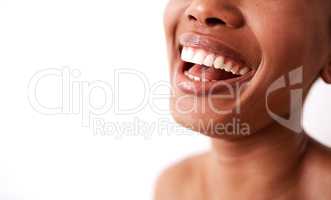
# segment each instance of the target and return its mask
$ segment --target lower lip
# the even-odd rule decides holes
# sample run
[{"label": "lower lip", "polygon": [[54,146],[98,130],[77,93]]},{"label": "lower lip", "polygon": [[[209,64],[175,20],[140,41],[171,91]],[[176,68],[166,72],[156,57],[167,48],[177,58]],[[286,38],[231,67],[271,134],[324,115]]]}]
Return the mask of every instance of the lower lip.
[{"label": "lower lip", "polygon": [[233,87],[234,88],[238,87],[239,88],[244,84],[250,81],[253,77],[255,73],[255,69],[242,76],[230,79],[205,82],[199,81],[195,81],[191,79],[184,74],[185,69],[184,68],[185,63],[181,61],[180,65],[177,69],[176,73],[175,75],[174,73],[176,86],[184,93],[199,96],[205,96],[218,94],[222,94],[226,92],[233,91]]}]

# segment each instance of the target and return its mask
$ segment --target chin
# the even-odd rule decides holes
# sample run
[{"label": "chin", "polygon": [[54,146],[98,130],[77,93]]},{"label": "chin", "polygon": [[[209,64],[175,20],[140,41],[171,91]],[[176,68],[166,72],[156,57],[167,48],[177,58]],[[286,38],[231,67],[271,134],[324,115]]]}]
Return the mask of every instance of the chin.
[{"label": "chin", "polygon": [[[189,112],[180,112],[181,108],[178,108],[179,106],[176,101],[176,98],[171,100],[171,108],[170,108],[172,116],[177,123],[187,128],[212,138],[227,139],[232,139],[245,138],[251,136],[257,130],[266,126],[271,122],[260,120],[261,121],[253,121],[249,115],[245,115],[245,111],[238,114],[233,113],[225,114],[219,115],[221,114],[213,113],[210,109],[206,109],[203,113],[201,110],[197,110]],[[186,104],[185,107],[186,109],[189,104]],[[256,120],[257,118],[253,118]]]}]

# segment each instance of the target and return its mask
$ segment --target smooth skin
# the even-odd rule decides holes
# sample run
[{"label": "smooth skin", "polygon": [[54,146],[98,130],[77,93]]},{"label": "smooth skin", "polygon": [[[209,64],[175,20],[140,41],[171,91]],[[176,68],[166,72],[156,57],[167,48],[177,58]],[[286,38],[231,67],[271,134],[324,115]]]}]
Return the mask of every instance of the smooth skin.
[{"label": "smooth skin", "polygon": [[[239,104],[234,104],[229,100],[225,101],[208,96],[197,97],[193,103],[193,98],[180,98],[187,95],[173,84],[173,92],[171,100],[171,111],[175,120],[182,125],[211,137],[212,148],[207,152],[184,160],[170,167],[162,173],[156,184],[155,200],[241,200],[245,199],[264,200],[331,200],[331,151],[312,139],[304,132],[296,133],[292,130],[281,125],[271,118],[266,109],[266,92],[272,83],[280,77],[290,72],[299,66],[303,66],[303,81],[301,85],[305,98],[314,82],[318,77],[322,77],[325,82],[331,83],[331,1],[325,0],[170,0],[165,13],[165,28],[169,57],[171,79],[174,84],[176,76],[175,72],[180,62],[179,37],[182,33],[191,32],[207,35],[219,39],[232,46],[254,64],[257,70],[248,87],[240,93],[240,113],[232,113],[220,115],[207,106],[205,110],[197,110],[183,114],[180,109],[197,103],[198,107],[205,106],[206,99],[211,97],[215,107],[233,109]],[[202,130],[197,126],[203,124],[207,125],[210,120],[221,123],[228,123],[235,117],[250,125],[250,136],[241,136],[228,134],[216,135],[214,129]],[[291,88],[279,89],[270,102],[272,110],[280,115],[285,116],[289,114],[289,92]]]}]

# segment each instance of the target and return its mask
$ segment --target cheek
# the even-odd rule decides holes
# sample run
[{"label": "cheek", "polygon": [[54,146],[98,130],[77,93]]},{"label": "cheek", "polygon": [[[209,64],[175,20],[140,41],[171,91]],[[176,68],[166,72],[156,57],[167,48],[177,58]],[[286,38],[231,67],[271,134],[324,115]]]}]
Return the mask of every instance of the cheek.
[{"label": "cheek", "polygon": [[[296,19],[288,20],[281,17],[270,17],[269,21],[278,21],[278,23],[270,24],[268,28],[265,28],[263,32],[261,31],[259,36],[263,54],[265,66],[261,66],[261,69],[266,76],[264,76],[264,82],[268,84],[264,86],[268,86],[271,84],[277,79],[285,75],[286,76],[292,71],[302,66],[303,73],[302,86],[305,90],[309,88],[315,79],[319,76],[319,72],[326,62],[327,50],[325,43],[326,43],[321,24],[311,22],[309,18],[300,17]],[[284,95],[282,96],[286,97],[288,96]]]},{"label": "cheek", "polygon": [[257,33],[260,40],[263,56],[266,61],[273,61],[267,64],[275,64],[279,67],[297,67],[297,65],[301,65],[302,59],[305,53],[306,45],[307,38],[305,30],[305,25],[301,22],[294,23],[288,22],[287,18],[281,17],[271,17],[267,20],[271,22],[267,25],[266,23],[263,29]]},{"label": "cheek", "polygon": [[286,3],[278,4],[271,8],[260,7],[260,8],[251,6],[249,11],[250,15],[247,15],[251,28],[257,37],[263,53],[263,57],[265,66],[260,67],[264,70],[267,77],[275,79],[275,75],[279,77],[298,67],[302,66],[304,67],[304,71],[311,75],[310,79],[315,78],[326,59],[327,48],[325,44],[327,44],[327,30],[325,30],[326,22],[318,11],[312,7],[300,1],[293,0]]},{"label": "cheek", "polygon": [[173,36],[175,32],[177,26],[179,22],[181,16],[184,12],[185,6],[187,3],[184,2],[186,1],[170,0],[166,7],[164,14],[164,23],[167,39],[169,39],[169,36]]}]

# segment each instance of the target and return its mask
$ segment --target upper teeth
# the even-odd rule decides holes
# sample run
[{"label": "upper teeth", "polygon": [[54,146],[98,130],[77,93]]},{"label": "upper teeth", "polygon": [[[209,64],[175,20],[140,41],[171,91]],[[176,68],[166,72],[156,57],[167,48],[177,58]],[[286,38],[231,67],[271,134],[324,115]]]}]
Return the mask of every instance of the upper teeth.
[{"label": "upper teeth", "polygon": [[243,75],[249,72],[251,68],[245,67],[243,67],[236,63],[230,60],[226,62],[225,63],[225,59],[223,56],[208,52],[202,49],[196,49],[189,47],[184,47],[182,51],[181,58],[184,61],[196,64],[203,65],[216,68],[217,69],[222,69],[228,72],[230,72],[237,75]]}]

